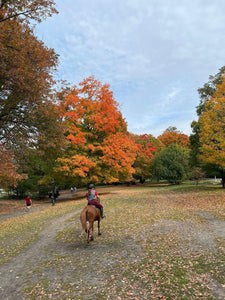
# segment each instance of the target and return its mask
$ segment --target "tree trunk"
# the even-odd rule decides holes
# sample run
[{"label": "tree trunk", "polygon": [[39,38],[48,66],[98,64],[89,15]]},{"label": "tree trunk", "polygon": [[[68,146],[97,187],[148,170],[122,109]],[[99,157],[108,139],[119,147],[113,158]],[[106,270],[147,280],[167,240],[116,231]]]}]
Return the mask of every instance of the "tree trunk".
[{"label": "tree trunk", "polygon": [[222,187],[225,188],[225,176],[223,177],[222,178]]}]

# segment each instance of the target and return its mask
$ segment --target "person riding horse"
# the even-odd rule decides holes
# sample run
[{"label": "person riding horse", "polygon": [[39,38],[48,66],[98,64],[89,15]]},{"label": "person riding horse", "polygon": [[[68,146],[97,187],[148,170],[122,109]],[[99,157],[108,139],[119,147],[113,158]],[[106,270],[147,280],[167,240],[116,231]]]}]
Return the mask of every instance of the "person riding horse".
[{"label": "person riding horse", "polygon": [[95,191],[94,186],[93,184],[90,184],[88,190],[86,194],[86,197],[88,201],[88,205],[93,205],[100,209],[101,217],[102,218],[106,217],[103,214],[103,207],[100,203],[100,199],[98,193]]}]

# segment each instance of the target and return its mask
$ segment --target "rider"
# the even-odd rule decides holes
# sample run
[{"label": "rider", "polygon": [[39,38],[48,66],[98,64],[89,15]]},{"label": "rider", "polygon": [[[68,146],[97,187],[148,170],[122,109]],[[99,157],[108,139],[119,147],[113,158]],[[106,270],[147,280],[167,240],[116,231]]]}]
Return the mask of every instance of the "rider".
[{"label": "rider", "polygon": [[103,207],[100,203],[99,204],[100,200],[98,193],[95,191],[94,186],[93,184],[90,184],[88,188],[88,192],[86,193],[86,197],[88,201],[88,205],[94,205],[98,208],[100,209],[101,217],[102,218],[106,217],[103,214]]}]

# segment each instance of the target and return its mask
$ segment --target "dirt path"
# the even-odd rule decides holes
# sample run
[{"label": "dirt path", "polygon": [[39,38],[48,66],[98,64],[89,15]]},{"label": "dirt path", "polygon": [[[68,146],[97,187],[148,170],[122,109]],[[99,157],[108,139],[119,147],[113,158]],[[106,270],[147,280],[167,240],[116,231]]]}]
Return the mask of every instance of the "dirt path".
[{"label": "dirt path", "polygon": [[[60,243],[56,242],[55,237],[58,231],[63,230],[67,225],[66,221],[72,217],[76,212],[72,212],[67,214],[52,221],[50,225],[40,233],[39,239],[32,244],[27,248],[19,255],[14,258],[4,265],[0,266],[0,299],[7,299],[11,300],[18,299],[16,300],[23,299],[23,295],[21,293],[21,288],[24,282],[23,283],[24,278],[17,275],[20,274],[29,274],[30,271],[34,266],[39,264],[43,261],[52,258],[52,250],[59,252],[61,251],[60,247]],[[63,253],[66,254],[65,249],[63,249]]]}]

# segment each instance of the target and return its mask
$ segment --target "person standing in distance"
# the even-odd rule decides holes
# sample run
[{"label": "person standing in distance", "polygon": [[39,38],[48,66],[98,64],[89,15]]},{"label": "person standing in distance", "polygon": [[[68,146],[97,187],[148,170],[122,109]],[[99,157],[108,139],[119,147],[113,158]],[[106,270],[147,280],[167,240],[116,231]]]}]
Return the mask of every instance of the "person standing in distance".
[{"label": "person standing in distance", "polygon": [[28,196],[27,195],[25,202],[26,202],[27,212],[30,211],[32,203],[31,198]]}]

